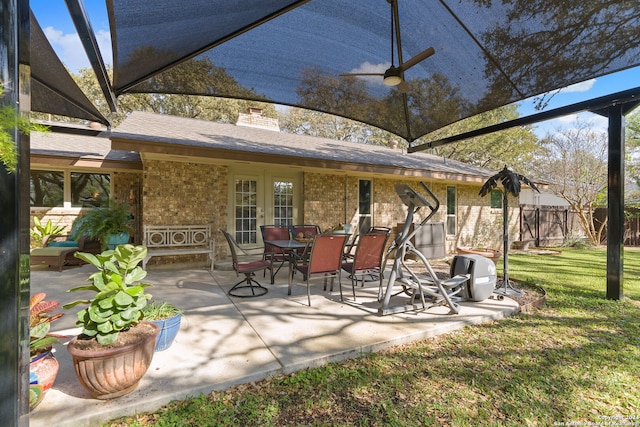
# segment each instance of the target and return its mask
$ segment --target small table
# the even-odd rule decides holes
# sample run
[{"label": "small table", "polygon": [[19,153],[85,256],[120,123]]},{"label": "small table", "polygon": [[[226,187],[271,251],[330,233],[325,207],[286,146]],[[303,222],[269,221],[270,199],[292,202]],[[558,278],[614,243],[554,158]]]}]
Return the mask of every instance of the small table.
[{"label": "small table", "polygon": [[[281,249],[283,253],[288,254],[294,251],[306,248],[309,243],[295,240],[264,240],[265,245],[270,245],[277,248]],[[279,270],[284,262],[283,262],[276,271],[272,271],[271,280],[271,284],[274,284],[275,275]],[[273,268],[273,257],[271,260]]]}]

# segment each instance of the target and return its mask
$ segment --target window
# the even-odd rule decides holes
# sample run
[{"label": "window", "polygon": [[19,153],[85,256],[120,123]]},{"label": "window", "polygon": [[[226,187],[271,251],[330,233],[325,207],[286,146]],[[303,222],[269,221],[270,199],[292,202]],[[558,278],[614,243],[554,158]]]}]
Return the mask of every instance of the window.
[{"label": "window", "polygon": [[293,213],[294,209],[293,204],[293,182],[277,181],[274,184],[274,224],[280,226],[286,226],[293,225]]},{"label": "window", "polygon": [[456,187],[450,186],[447,189],[447,209],[446,228],[446,232],[447,236],[452,236],[456,234]]},{"label": "window", "polygon": [[30,180],[30,205],[37,207],[82,207],[89,206],[106,207],[109,203],[111,187],[110,182],[111,176],[107,173],[92,173],[60,171],[32,170]]},{"label": "window", "polygon": [[372,200],[372,180],[359,180],[359,194],[358,229],[360,234],[366,233],[372,225],[372,216],[371,212]]},{"label": "window", "polygon": [[491,196],[490,207],[493,209],[498,209],[502,208],[502,197],[503,199],[502,191],[498,190],[492,190],[491,193],[490,198]]},{"label": "window", "polygon": [[30,206],[43,207],[62,207],[64,200],[64,173],[57,171],[46,171],[32,170],[30,184]]},{"label": "window", "polygon": [[76,207],[92,206],[99,207],[108,207],[109,203],[110,185],[110,174],[96,174],[71,172],[71,206]]},{"label": "window", "polygon": [[257,242],[257,181],[253,180],[237,179],[235,183],[235,201],[236,241],[240,244],[252,244]]}]

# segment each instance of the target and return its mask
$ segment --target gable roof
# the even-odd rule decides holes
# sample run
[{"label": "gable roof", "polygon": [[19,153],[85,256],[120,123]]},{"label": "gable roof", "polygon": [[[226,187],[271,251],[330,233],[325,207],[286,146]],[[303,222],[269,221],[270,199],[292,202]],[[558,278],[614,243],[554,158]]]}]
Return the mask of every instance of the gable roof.
[{"label": "gable roof", "polygon": [[143,112],[133,112],[116,128],[111,131],[112,149],[160,154],[237,160],[349,171],[356,171],[459,181],[480,182],[493,175],[495,171],[424,153],[409,153],[400,149],[293,134],[243,126]]}]

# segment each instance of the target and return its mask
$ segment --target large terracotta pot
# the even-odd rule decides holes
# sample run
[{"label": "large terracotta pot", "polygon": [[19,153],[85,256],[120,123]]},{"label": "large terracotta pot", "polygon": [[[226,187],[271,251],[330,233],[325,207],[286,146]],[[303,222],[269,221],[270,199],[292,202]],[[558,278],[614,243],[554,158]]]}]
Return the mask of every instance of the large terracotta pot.
[{"label": "large terracotta pot", "polygon": [[89,350],[78,348],[80,344],[78,337],[72,339],[67,348],[72,357],[76,375],[81,384],[97,399],[110,399],[122,396],[135,390],[140,380],[146,372],[151,362],[153,357],[156,338],[160,331],[159,325],[149,322],[141,322],[141,325],[151,325],[153,332],[148,334],[138,342],[120,347]]},{"label": "large terracotta pot", "polygon": [[179,330],[181,322],[182,314],[178,314],[170,318],[161,320],[152,320],[152,322],[160,326],[161,330],[157,338],[155,348],[156,352],[165,350],[169,348],[173,342]]},{"label": "large terracotta pot", "polygon": [[59,369],[59,363],[53,355],[51,351],[47,351],[33,358],[30,364],[29,406],[30,411],[34,409],[43,399],[46,393],[52,386],[57,376]]}]

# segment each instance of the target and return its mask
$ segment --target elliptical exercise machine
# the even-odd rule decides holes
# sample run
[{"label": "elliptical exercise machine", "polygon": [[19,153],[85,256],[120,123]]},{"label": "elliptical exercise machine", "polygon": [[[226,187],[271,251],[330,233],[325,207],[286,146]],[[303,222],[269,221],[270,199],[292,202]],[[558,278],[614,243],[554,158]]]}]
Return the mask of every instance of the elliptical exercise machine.
[{"label": "elliptical exercise machine", "polygon": [[[459,274],[444,280],[439,279],[425,256],[417,250],[411,241],[421,227],[427,223],[435,214],[439,208],[440,204],[436,196],[424,183],[419,182],[433,202],[432,204],[423,196],[405,184],[396,184],[395,189],[403,203],[408,207],[408,213],[402,230],[394,240],[387,252],[386,259],[393,254],[394,260],[386,289],[383,296],[381,286],[378,297],[382,302],[377,314],[382,315],[411,311],[424,310],[434,306],[441,305],[449,307],[451,314],[458,314],[459,306],[455,301],[462,299],[457,296],[463,289],[463,285],[469,280],[471,274]],[[413,255],[426,269],[427,274],[416,274],[405,261],[406,255]],[[391,298],[404,292],[410,297],[409,304],[390,306]],[[430,210],[427,216],[411,230],[414,216],[422,207]],[[395,293],[393,288],[397,283],[404,289]],[[421,308],[415,303],[418,296],[421,303]]]}]

